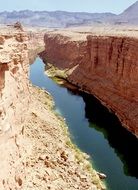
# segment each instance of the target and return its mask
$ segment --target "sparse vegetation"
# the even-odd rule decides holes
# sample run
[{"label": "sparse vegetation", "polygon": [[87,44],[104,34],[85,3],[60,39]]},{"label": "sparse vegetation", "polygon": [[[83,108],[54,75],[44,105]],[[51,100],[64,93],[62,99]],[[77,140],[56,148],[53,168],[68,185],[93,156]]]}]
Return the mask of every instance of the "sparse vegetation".
[{"label": "sparse vegetation", "polygon": [[54,77],[55,81],[57,79],[66,79],[68,75],[68,73],[67,75],[68,69],[62,70],[60,70],[56,67],[51,64],[48,63],[48,70],[47,68],[46,72],[49,77],[53,79]]}]

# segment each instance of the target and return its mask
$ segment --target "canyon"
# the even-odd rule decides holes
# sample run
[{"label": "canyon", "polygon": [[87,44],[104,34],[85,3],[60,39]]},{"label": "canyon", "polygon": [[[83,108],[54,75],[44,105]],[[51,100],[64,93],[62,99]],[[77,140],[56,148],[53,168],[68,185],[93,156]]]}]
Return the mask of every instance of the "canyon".
[{"label": "canyon", "polygon": [[[29,75],[30,66],[39,54],[48,67],[47,74],[52,77],[57,77],[63,79],[73,85],[79,90],[93,95],[106,107],[118,117],[124,127],[138,138],[138,62],[137,58],[138,38],[137,27],[122,27],[97,27],[93,28],[89,27],[81,27],[66,29],[46,29],[26,28],[26,31],[14,26],[4,26],[0,31],[0,97],[0,150],[2,154],[0,156],[0,190],[21,189],[29,190],[34,189],[55,189],[59,190],[64,189],[75,189],[104,190],[105,186],[101,179],[104,175],[94,170],[90,163],[88,155],[82,152],[71,142],[65,120],[54,111],[54,103],[52,98],[48,92],[32,85],[29,81]],[[36,74],[36,78],[41,77]]]},{"label": "canyon", "polygon": [[75,147],[70,140],[67,127],[64,120],[53,111],[54,103],[51,96],[45,91],[31,85],[29,81],[29,67],[34,61],[37,55],[44,50],[44,43],[43,39],[44,35],[44,31],[30,30],[24,31],[14,26],[4,26],[0,31],[0,97],[1,95],[0,104],[0,153],[1,151],[0,160],[0,190],[11,190],[23,189],[28,190],[33,189],[60,189],[82,189],[100,190],[105,189],[105,185],[102,182],[99,176],[103,176],[97,172],[91,167],[88,156],[87,154],[83,153]]},{"label": "canyon", "polygon": [[[0,190],[43,190],[47,189],[56,190],[73,190],[78,189],[82,190],[137,189],[138,185],[137,158],[134,151],[129,150],[138,146],[138,53],[138,1],[137,1],[120,14],[106,13],[93,13],[77,12],[55,11],[34,11],[28,10],[14,11],[10,12],[6,11],[0,12],[0,153]],[[110,118],[108,122],[104,122],[108,119],[108,114]]]},{"label": "canyon", "polygon": [[137,59],[138,55],[137,51],[138,47],[138,35],[137,30],[130,28],[114,28],[104,27],[92,28],[88,27],[84,28],[80,27],[80,29],[76,28],[52,31],[46,33],[44,38],[45,44],[45,51],[41,55],[44,62],[52,64],[52,65],[48,72],[50,76],[63,78],[72,84],[76,86],[82,91],[84,91],[93,95],[100,100],[102,104],[109,108],[110,111],[117,115],[123,126],[137,137],[138,137],[138,61]]}]

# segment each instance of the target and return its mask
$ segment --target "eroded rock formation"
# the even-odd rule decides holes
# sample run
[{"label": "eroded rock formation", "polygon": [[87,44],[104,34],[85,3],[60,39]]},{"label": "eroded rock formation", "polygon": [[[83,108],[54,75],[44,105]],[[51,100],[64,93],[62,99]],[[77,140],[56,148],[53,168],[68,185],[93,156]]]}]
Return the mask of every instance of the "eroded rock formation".
[{"label": "eroded rock formation", "polygon": [[93,33],[73,31],[68,32],[64,31],[53,32],[45,34],[45,52],[42,53],[43,60],[53,64],[60,69],[65,69],[68,76],[67,79],[68,81],[77,86],[82,90],[94,95],[106,106],[116,114],[124,126],[130,131],[138,137],[138,50],[138,37],[130,37],[126,34],[121,33],[117,35],[110,33],[108,35],[103,33],[95,34]]},{"label": "eroded rock formation", "polygon": [[28,32],[29,38],[28,49],[28,53],[29,63],[32,64],[35,60],[39,53],[43,51],[44,49],[44,45],[45,47],[44,42],[44,33],[42,30],[41,32],[35,31],[30,31]]},{"label": "eroded rock formation", "polygon": [[[29,52],[28,47],[33,46],[29,49],[32,49],[32,56],[36,56],[36,46],[31,45],[28,43],[31,37],[30,35],[25,32],[16,30],[11,27],[1,28],[0,39],[0,153],[1,151],[0,160],[0,189],[8,189],[12,188],[13,189],[17,188],[19,189],[22,185],[22,180],[25,175],[25,169],[23,161],[23,155],[26,150],[24,145],[26,142],[23,137],[23,133],[24,127],[23,123],[28,112],[29,104],[31,100],[28,76],[29,78],[29,55],[28,57]],[[37,53],[39,53],[38,48]]]},{"label": "eroded rock formation", "polygon": [[20,159],[20,154],[23,150],[19,150],[18,138],[20,135],[20,140],[22,140],[21,135],[23,129],[20,125],[25,118],[25,114],[22,114],[27,112],[28,106],[30,99],[29,91],[28,72],[29,68],[28,61],[28,52],[27,48],[28,36],[25,32],[20,33],[5,31],[0,35],[0,42],[1,40],[0,47],[0,153],[1,151],[0,160],[1,164],[0,165],[0,189],[7,189],[11,186],[15,189],[16,183],[19,188],[22,184],[22,180],[21,179],[24,174],[24,168],[21,162],[16,162],[16,160]]}]

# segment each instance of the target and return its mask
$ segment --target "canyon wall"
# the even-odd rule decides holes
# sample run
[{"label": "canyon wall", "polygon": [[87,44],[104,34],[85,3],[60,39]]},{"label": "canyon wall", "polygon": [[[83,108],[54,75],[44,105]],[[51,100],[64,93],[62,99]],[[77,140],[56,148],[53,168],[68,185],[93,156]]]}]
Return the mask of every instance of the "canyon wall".
[{"label": "canyon wall", "polygon": [[44,45],[45,47],[44,40],[44,33],[43,31],[39,32],[37,30],[35,31],[28,31],[29,40],[28,47],[28,53],[29,63],[31,64],[33,63],[40,52],[44,51]]},{"label": "canyon wall", "polygon": [[1,151],[0,160],[0,190],[7,189],[20,189],[22,185],[22,180],[25,176],[24,154],[27,150],[25,144],[27,143],[23,136],[24,127],[23,123],[25,120],[28,113],[29,104],[31,100],[31,97],[29,87],[29,58],[30,50],[31,48],[32,57],[35,58],[36,56],[36,52],[39,53],[39,41],[37,47],[36,45],[29,33],[20,30],[14,29],[14,27],[1,28],[0,35],[0,153]]},{"label": "canyon wall", "polygon": [[1,151],[0,160],[0,190],[22,190],[20,189],[36,190],[55,189],[59,190],[64,189],[76,189],[80,188],[83,190],[89,189],[96,190],[104,190],[105,186],[100,179],[105,177],[105,175],[95,171],[91,166],[88,160],[88,155],[79,151],[70,141],[65,122],[60,116],[58,118],[53,109],[54,104],[50,95],[45,91],[32,86],[29,82],[29,66],[40,52],[44,49],[43,33],[34,32],[25,32],[10,27],[1,29],[0,34],[0,153]]},{"label": "canyon wall", "polygon": [[119,119],[126,128],[138,137],[138,50],[138,37],[130,37],[126,35],[118,35],[94,34],[82,32],[76,32],[58,31],[58,32],[45,33],[45,51],[41,55],[44,61],[52,64],[62,70],[65,70],[66,74],[68,75],[67,80],[82,90],[94,95],[96,97],[107,107],[114,113],[118,116]]}]

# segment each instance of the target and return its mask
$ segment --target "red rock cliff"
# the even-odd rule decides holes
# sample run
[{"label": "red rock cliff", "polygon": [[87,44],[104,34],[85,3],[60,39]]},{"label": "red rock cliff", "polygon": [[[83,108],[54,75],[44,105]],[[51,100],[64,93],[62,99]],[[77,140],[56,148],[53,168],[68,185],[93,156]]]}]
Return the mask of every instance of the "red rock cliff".
[{"label": "red rock cliff", "polygon": [[138,39],[133,37],[117,35],[88,35],[79,33],[71,33],[61,31],[63,32],[53,32],[45,34],[45,51],[42,55],[43,59],[61,69],[65,69],[69,68],[67,80],[73,84],[77,85],[82,90],[92,94],[98,98],[103,104],[114,112],[118,117],[124,126],[130,131],[138,137],[138,50]]}]

